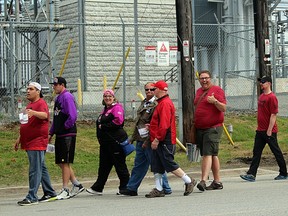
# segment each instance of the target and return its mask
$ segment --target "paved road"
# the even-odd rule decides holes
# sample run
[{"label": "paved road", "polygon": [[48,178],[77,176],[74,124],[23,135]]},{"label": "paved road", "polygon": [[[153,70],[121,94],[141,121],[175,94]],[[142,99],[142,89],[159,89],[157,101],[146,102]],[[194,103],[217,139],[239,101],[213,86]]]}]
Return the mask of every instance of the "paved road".
[{"label": "paved road", "polygon": [[[0,189],[0,215],[7,216],[32,216],[36,215],[49,216],[77,216],[81,215],[114,216],[152,216],[169,215],[185,216],[189,215],[214,216],[239,216],[245,215],[266,216],[267,215],[288,216],[288,180],[276,181],[272,179],[278,174],[277,168],[260,169],[256,182],[245,182],[239,178],[239,174],[244,172],[245,169],[240,168],[231,170],[222,170],[221,172],[224,189],[217,191],[210,191],[200,192],[196,187],[190,196],[184,197],[183,194],[184,188],[182,180],[169,176],[169,180],[173,190],[173,194],[162,198],[149,199],[144,197],[145,193],[149,192],[152,188],[154,184],[153,179],[149,178],[145,180],[139,189],[139,196],[135,197],[116,196],[117,188],[114,180],[109,181],[105,189],[103,196],[94,196],[84,192],[80,194],[76,197],[68,200],[58,201],[31,206],[19,206],[15,203],[25,196],[27,189],[16,188]],[[88,187],[92,182],[85,182],[84,185]],[[192,173],[193,176],[199,177],[199,173]]]}]

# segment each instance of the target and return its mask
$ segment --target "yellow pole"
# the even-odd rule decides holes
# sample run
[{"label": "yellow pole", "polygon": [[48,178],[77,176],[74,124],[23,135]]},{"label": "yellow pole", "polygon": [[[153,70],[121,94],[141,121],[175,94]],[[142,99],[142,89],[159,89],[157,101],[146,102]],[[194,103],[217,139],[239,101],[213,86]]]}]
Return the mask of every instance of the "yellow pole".
[{"label": "yellow pole", "polygon": [[176,143],[185,151],[186,151],[186,147],[182,144],[178,138],[176,138]]},{"label": "yellow pole", "polygon": [[[123,62],[118,72],[118,74],[112,88],[112,90],[114,90],[116,86],[122,71],[124,66],[124,62]],[[125,61],[127,59],[130,52],[130,48],[131,50],[130,46],[127,51],[125,57]]]},{"label": "yellow pole", "polygon": [[78,83],[77,87],[78,101],[78,105],[81,106],[83,101],[82,100],[82,92],[81,83],[81,79],[78,79],[77,85]]},{"label": "yellow pole", "polygon": [[107,77],[105,74],[103,77],[103,89],[106,90],[107,88]]},{"label": "yellow pole", "polygon": [[[69,52],[70,54],[70,49],[72,45],[73,41],[71,38],[69,41],[68,47],[65,54],[64,60],[61,67],[59,74],[60,78],[61,77],[64,71],[65,66],[68,58]],[[52,95],[53,97],[55,96],[55,92],[54,90]]]},{"label": "yellow pole", "polygon": [[233,145],[234,147],[234,143],[225,125],[224,124],[223,122],[222,126],[223,124],[223,128],[226,135],[228,139],[232,146]]},{"label": "yellow pole", "polygon": [[62,76],[66,63],[66,62],[68,58],[69,52],[70,54],[70,49],[72,45],[73,41],[71,38],[69,41],[68,48],[67,48],[63,63],[59,73],[59,76]]}]

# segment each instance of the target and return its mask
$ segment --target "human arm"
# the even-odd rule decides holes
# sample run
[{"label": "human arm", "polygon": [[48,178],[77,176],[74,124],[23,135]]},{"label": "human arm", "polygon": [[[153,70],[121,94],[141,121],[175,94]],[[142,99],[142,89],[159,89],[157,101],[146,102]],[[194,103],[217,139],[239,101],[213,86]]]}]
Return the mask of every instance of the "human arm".
[{"label": "human arm", "polygon": [[214,104],[217,109],[222,112],[225,112],[226,110],[226,104],[222,102],[221,102],[216,98],[217,96],[215,98],[214,93],[213,91],[212,95],[207,97],[207,102],[211,104]]},{"label": "human arm", "polygon": [[269,125],[267,131],[267,136],[271,136],[272,134],[272,130],[276,122],[277,114],[271,114],[269,122]]},{"label": "human arm", "polygon": [[43,119],[47,119],[48,117],[48,116],[47,112],[37,111],[30,109],[26,109],[26,113],[27,113],[29,118],[32,118],[30,117],[35,116],[36,118]]},{"label": "human arm", "polygon": [[63,113],[67,115],[68,118],[67,119],[65,122],[64,126],[66,130],[67,129],[71,128],[75,125],[77,118],[77,110],[74,98],[72,94],[66,93],[65,98],[63,101],[63,109],[64,107]]},{"label": "human arm", "polygon": [[19,136],[16,140],[14,146],[14,150],[17,151],[18,151],[20,143],[20,134]]},{"label": "human arm", "polygon": [[99,128],[102,129],[110,129],[122,127],[124,122],[124,111],[123,107],[119,104],[117,104],[109,110],[104,114],[102,115],[99,124]]}]

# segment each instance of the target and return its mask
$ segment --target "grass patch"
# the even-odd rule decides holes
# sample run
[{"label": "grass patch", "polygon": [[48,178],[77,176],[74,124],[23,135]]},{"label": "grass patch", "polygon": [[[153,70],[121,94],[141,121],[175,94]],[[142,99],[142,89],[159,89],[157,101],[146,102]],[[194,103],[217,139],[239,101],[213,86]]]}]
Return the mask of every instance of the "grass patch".
[{"label": "grass patch", "polygon": [[[221,141],[219,157],[221,162],[221,167],[234,167],[239,165],[248,167],[248,164],[243,164],[239,158],[251,158],[256,128],[256,116],[252,115],[230,115],[226,115],[225,122],[226,128],[229,124],[233,124],[233,132],[232,137],[235,144],[233,147],[230,143],[224,133]],[[1,139],[0,152],[0,187],[7,186],[28,185],[28,161],[26,152],[22,151],[14,152],[14,143],[18,136],[19,127],[18,123],[1,127],[0,135]],[[75,159],[73,166],[78,180],[87,179],[96,179],[98,170],[99,154],[99,144],[96,138],[95,122],[78,122],[78,132]],[[287,145],[288,136],[287,118],[278,117],[278,125],[279,129],[278,138],[279,144],[284,154],[287,161],[288,146]],[[54,154],[46,153],[46,163],[53,182],[61,182],[61,172],[59,167],[54,164]],[[195,168],[195,164],[191,164],[187,159],[186,154],[178,146],[175,159],[186,172],[190,172]],[[270,158],[273,165],[277,165],[269,148],[266,146],[263,153],[263,157]],[[135,155],[135,152],[127,157],[127,164],[130,171],[132,169]],[[132,121],[126,121],[125,128],[129,135],[132,135],[133,125]],[[114,169],[111,174],[115,176]]]}]

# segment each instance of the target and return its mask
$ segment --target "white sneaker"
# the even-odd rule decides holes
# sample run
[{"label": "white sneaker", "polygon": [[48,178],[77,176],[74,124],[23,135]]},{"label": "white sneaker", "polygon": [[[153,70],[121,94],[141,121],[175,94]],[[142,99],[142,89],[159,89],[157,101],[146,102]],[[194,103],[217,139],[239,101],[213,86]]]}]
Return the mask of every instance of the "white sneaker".
[{"label": "white sneaker", "polygon": [[91,194],[96,195],[103,195],[103,193],[98,191],[96,191],[91,188],[87,188],[86,191]]},{"label": "white sneaker", "polygon": [[59,200],[68,199],[70,198],[69,190],[64,188],[63,188],[57,196],[58,201]]},{"label": "white sneaker", "polygon": [[75,196],[85,190],[85,188],[81,185],[83,184],[78,184],[80,185],[73,185],[72,189],[70,193],[70,198],[74,197]]}]

